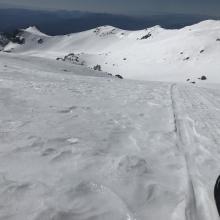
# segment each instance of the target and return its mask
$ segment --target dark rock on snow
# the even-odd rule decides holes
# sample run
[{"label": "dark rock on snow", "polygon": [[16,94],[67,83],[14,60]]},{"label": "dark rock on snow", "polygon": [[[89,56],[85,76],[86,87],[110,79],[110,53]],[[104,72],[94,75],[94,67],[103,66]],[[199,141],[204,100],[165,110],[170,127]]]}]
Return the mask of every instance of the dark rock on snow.
[{"label": "dark rock on snow", "polygon": [[120,75],[118,74],[114,76],[117,78],[122,79],[124,78]]}]

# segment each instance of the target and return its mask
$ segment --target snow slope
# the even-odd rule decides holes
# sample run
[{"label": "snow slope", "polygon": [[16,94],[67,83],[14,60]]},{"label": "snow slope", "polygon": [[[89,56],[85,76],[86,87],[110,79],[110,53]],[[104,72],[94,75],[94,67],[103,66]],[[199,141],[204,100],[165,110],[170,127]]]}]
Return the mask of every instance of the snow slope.
[{"label": "snow slope", "polygon": [[[134,79],[164,81],[186,81],[189,77],[190,81],[202,82],[197,79],[203,75],[207,76],[209,82],[220,82],[219,66],[220,54],[220,21],[208,20],[195,25],[178,30],[167,30],[157,26],[145,30],[135,31],[127,31],[109,26],[105,26],[79,33],[63,36],[46,36],[33,27],[26,29],[23,34],[26,40],[25,45],[8,45],[4,50],[9,50],[14,47],[13,52],[34,56],[45,57],[53,59],[60,58],[64,58],[67,54],[73,53],[79,58],[80,62],[89,67],[93,67],[99,63],[103,70],[115,74],[120,74],[127,78]],[[41,43],[38,42],[42,39]]]},{"label": "snow slope", "polygon": [[7,220],[113,220],[219,220],[213,197],[213,190],[220,168],[220,153],[219,149],[220,141],[220,89],[206,88],[174,83],[148,82],[121,80],[111,77],[105,77],[104,73],[92,71],[80,66],[40,58],[0,53],[0,220]]}]

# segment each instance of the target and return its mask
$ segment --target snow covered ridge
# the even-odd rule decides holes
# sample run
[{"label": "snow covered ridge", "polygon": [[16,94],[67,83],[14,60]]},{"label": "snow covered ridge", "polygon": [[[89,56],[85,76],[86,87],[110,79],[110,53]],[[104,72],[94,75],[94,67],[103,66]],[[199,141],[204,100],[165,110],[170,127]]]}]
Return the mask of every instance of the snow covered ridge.
[{"label": "snow covered ridge", "polygon": [[[178,81],[194,83],[201,83],[201,77],[205,76],[208,82],[220,82],[219,66],[220,54],[220,21],[209,20],[177,30],[167,30],[157,26],[143,30],[137,31],[128,31],[108,26],[99,27],[94,29],[79,33],[62,36],[48,36],[42,33],[35,27],[31,27],[24,30],[21,36],[25,39],[23,44],[9,43],[4,50],[10,52],[24,54],[32,56],[45,57],[52,59],[63,60],[86,66],[92,68],[99,65],[103,71],[114,74],[121,74],[126,78],[135,79],[161,81]],[[66,59],[70,54],[74,54],[75,59]]]},{"label": "snow covered ridge", "polygon": [[34,35],[44,36],[48,36],[47,35],[41,32],[39,31],[41,30],[37,30],[39,29],[35,26],[31,26],[31,27],[26,28],[28,29],[23,29],[24,32],[28,32]]}]

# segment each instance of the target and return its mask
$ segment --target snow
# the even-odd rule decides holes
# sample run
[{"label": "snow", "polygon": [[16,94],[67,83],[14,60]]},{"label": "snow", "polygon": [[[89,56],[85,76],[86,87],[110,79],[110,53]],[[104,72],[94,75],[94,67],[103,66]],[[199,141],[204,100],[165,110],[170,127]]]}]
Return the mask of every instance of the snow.
[{"label": "snow", "polygon": [[213,194],[214,185],[220,170],[220,154],[219,150],[220,138],[220,92],[219,87],[209,84],[205,87],[176,83],[122,80],[109,76],[105,73],[91,70],[85,67],[65,62],[58,62],[54,60],[17,54],[0,53],[0,219],[9,220],[76,220],[110,220],[114,219],[139,220],[211,220],[219,219],[214,201]]},{"label": "snow", "polygon": [[[220,83],[219,67],[220,51],[220,35],[220,21],[209,20],[178,30],[167,30],[157,26],[143,30],[137,31],[129,31],[123,30],[109,26],[105,26],[79,33],[62,36],[46,36],[34,27],[29,28],[25,30],[23,35],[26,40],[25,45],[10,45],[6,46],[5,50],[10,50],[15,53],[20,54],[53,59],[62,58],[71,53],[76,54],[85,66],[93,68],[97,64],[101,65],[103,71],[111,73],[115,75],[119,74],[129,79],[147,80],[154,81],[172,81],[185,82],[188,78],[191,82],[195,81],[198,84],[204,84],[198,78],[206,74],[208,83]],[[38,43],[39,39],[43,39],[43,43]],[[147,39],[141,39],[148,36]]]},{"label": "snow", "polygon": [[[158,26],[138,31],[127,31],[109,26],[105,26],[79,33],[63,36],[49,36],[32,27],[22,30],[22,36],[25,40],[24,44],[9,43],[0,54],[0,220],[93,220],[146,220],[215,220],[219,219],[213,196],[214,185],[219,174],[220,146],[220,77],[219,73],[220,43],[220,21],[209,20],[178,30],[167,30]],[[136,80],[123,80],[109,76],[108,72],[114,74],[120,74],[126,78]],[[98,63],[104,72],[91,70]],[[208,76],[206,81],[198,80],[203,75]],[[62,61],[67,54],[73,54]],[[195,80],[196,85],[189,84]]]},{"label": "snow", "polygon": [[33,35],[45,36],[49,36],[41,32],[40,31],[36,26],[32,26],[30,27],[29,27],[25,29],[23,29],[23,31],[29,33]]}]

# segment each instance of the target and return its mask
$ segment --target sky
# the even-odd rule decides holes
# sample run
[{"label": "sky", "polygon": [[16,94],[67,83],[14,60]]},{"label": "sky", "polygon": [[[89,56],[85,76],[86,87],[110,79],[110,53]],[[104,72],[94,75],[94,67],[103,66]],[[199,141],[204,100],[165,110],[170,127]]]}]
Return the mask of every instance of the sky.
[{"label": "sky", "polygon": [[39,9],[61,10],[65,9],[70,10],[76,10],[96,12],[102,12],[122,14],[133,15],[140,15],[152,13],[152,14],[167,13],[179,13],[188,14],[211,15],[220,15],[220,0],[0,0],[0,8],[12,7]]}]

